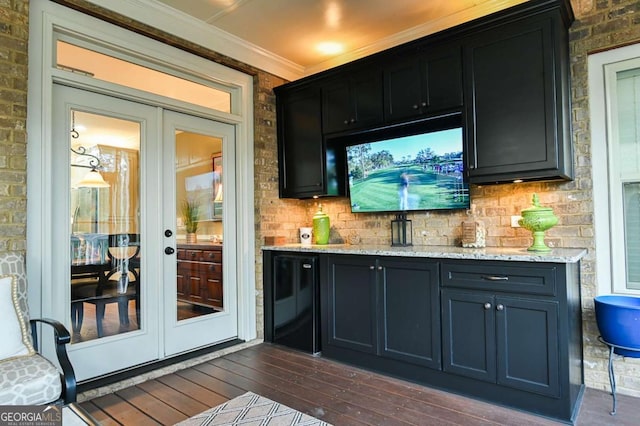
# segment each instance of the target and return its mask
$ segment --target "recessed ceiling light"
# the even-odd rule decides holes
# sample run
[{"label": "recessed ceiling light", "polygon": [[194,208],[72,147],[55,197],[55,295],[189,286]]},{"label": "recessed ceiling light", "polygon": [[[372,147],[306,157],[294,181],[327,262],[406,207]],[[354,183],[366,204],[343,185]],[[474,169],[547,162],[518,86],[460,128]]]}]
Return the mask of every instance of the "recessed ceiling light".
[{"label": "recessed ceiling light", "polygon": [[340,43],[336,42],[321,42],[316,45],[316,50],[322,53],[327,55],[331,55],[335,54],[342,53],[345,47]]}]

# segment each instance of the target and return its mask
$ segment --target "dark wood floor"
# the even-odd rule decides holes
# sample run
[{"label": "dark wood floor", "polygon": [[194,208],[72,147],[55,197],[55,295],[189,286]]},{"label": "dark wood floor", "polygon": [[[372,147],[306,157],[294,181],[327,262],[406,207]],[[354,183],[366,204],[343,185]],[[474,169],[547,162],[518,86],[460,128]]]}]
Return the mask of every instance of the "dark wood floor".
[{"label": "dark wood floor", "polygon": [[[171,425],[249,391],[256,393],[336,425],[553,425],[558,423],[546,419],[369,372],[325,359],[304,354],[269,344],[262,344],[223,357],[80,404],[86,410],[103,425]],[[610,417],[611,397],[607,393],[588,389],[577,422],[579,426],[602,425],[640,425],[640,400],[619,395],[618,415]]]}]

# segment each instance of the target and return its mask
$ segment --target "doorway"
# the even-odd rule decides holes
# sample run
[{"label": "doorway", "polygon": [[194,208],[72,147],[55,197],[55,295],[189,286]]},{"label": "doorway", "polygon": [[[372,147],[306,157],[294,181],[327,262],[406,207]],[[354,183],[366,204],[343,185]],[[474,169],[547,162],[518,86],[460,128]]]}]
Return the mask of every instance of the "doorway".
[{"label": "doorway", "polygon": [[[68,262],[56,262],[61,269],[66,264],[67,280],[54,283],[54,293],[68,295],[55,317],[69,319],[72,341],[69,352],[79,380],[88,379],[201,347],[233,339],[238,336],[237,282],[235,274],[235,167],[235,127],[230,125],[61,85],[54,85],[54,130],[58,168],[54,174],[55,215],[61,225],[53,233],[61,254],[68,253]],[[195,212],[192,218],[185,216],[185,208],[190,202]],[[193,234],[187,242],[188,231]]]},{"label": "doorway", "polygon": [[[70,167],[70,163],[89,165],[88,157],[75,158],[71,150],[72,110],[121,120],[120,124],[130,122],[139,127],[139,208],[120,206],[138,216],[127,225],[135,232],[121,232],[122,239],[98,237],[98,246],[117,244],[111,252],[124,251],[118,244],[131,243],[140,254],[124,263],[128,273],[110,276],[128,291],[139,285],[140,309],[136,300],[127,300],[128,316],[120,318],[120,303],[105,303],[105,317],[111,312],[114,323],[103,328],[102,335],[71,344],[69,351],[81,381],[142,363],[171,356],[164,346],[165,319],[169,310],[165,285],[177,293],[177,255],[167,256],[163,250],[171,243],[163,234],[167,227],[174,226],[178,235],[176,203],[174,199],[173,223],[165,222],[163,201],[165,196],[162,137],[163,110],[180,111],[188,115],[230,125],[234,128],[235,158],[223,155],[223,187],[224,215],[222,240],[224,253],[223,293],[233,282],[237,289],[236,303],[237,339],[248,341],[257,338],[256,324],[253,127],[253,80],[251,76],[51,2],[35,1],[30,4],[30,56],[28,100],[27,186],[28,190],[26,267],[29,284],[30,311],[32,315],[56,318],[72,330],[71,287],[71,231],[103,234],[106,215],[116,205],[103,194],[118,188],[121,183],[110,181],[107,171],[101,174],[110,189],[91,190],[79,185],[72,197],[71,178],[81,180],[92,168]],[[228,94],[219,105],[205,105],[165,93],[155,93],[146,87],[130,87],[126,81],[112,81],[108,75],[139,77],[141,71],[109,73],[103,60],[82,60],[77,50],[64,53],[68,44],[153,70],[204,86],[190,92],[208,99],[207,87]],[[93,304],[84,302],[83,328],[96,321],[96,310]],[[226,186],[230,171],[235,166],[236,193],[229,195]],[[171,284],[165,282],[165,263],[174,267]],[[230,232],[226,226],[229,215],[235,215],[236,229]],[[55,91],[62,90],[79,92],[62,100]],[[71,200],[81,205],[74,222]],[[53,346],[43,348],[47,356],[55,357]],[[68,59],[74,61],[69,68],[62,66]],[[176,84],[165,83],[163,87],[176,89]],[[170,197],[178,197],[173,186]],[[198,318],[184,323],[204,321]],[[235,196],[235,206],[228,201]],[[175,169],[169,172],[175,179]]]}]

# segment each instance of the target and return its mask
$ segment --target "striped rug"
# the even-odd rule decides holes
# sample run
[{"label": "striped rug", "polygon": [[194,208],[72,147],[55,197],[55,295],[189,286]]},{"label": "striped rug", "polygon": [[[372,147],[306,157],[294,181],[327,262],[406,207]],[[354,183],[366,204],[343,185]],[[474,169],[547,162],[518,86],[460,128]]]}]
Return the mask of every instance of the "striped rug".
[{"label": "striped rug", "polygon": [[331,426],[330,424],[258,395],[250,392],[244,394],[179,423],[180,426],[198,426],[213,425],[218,426],[227,425],[258,426],[256,425],[283,426],[297,425],[302,426]]}]

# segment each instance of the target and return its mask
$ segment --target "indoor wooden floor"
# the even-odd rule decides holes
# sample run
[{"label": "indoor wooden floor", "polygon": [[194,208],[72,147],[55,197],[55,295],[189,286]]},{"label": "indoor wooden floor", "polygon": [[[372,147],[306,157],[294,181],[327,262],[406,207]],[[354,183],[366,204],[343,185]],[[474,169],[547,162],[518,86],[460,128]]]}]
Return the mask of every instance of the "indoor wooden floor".
[{"label": "indoor wooden floor", "polygon": [[[199,365],[104,396],[79,404],[103,425],[145,425],[160,424],[171,425],[249,391],[256,393],[336,425],[547,425],[559,424],[543,418],[402,381],[269,344],[262,344]],[[609,415],[611,396],[588,388],[577,425],[640,425],[640,400],[619,395],[618,413],[615,417]]]}]

